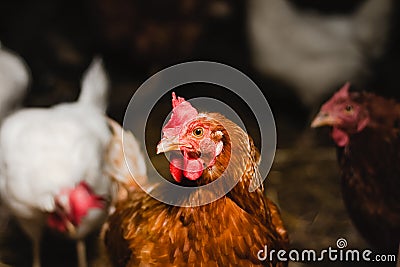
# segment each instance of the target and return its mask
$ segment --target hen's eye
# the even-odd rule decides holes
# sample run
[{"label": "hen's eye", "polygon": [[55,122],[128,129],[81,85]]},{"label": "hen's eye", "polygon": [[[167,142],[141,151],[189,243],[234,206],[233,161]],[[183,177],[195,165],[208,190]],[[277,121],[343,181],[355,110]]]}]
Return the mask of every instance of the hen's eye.
[{"label": "hen's eye", "polygon": [[347,105],[345,109],[348,113],[349,112],[353,110],[353,106],[351,105]]},{"label": "hen's eye", "polygon": [[193,130],[193,135],[196,137],[200,137],[202,136],[204,132],[203,128],[200,127]]}]

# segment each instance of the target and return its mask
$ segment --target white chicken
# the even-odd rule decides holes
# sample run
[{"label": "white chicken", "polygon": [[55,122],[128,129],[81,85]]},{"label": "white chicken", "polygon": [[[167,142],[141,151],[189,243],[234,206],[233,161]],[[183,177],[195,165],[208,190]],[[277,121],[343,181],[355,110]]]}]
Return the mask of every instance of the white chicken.
[{"label": "white chicken", "polygon": [[26,64],[23,59],[11,51],[10,51],[3,47],[0,42],[0,121],[7,115],[11,112],[15,110],[21,103],[27,91],[30,80],[30,72]]},{"label": "white chicken", "polygon": [[0,170],[0,192],[3,200],[22,228],[32,241],[33,245],[33,267],[40,267],[40,242],[44,227],[49,227],[64,234],[68,237],[77,240],[78,266],[82,267],[87,266],[84,238],[87,234],[100,227],[107,216],[111,195],[110,180],[104,169],[104,154],[108,147],[111,135],[105,115],[106,101],[108,90],[108,79],[100,59],[95,59],[84,76],[82,83],[82,90],[78,102],[60,104],[50,108],[31,108],[21,110],[5,119],[0,131],[0,149],[1,153]]},{"label": "white chicken", "polygon": [[372,60],[379,58],[382,54],[387,36],[390,13],[394,0],[365,0],[352,15],[324,15],[313,12],[299,11],[286,0],[249,0],[248,27],[254,66],[263,74],[281,80],[294,88],[305,105],[311,107],[321,100],[320,98],[341,84],[347,81],[357,82],[368,74],[368,63]]}]

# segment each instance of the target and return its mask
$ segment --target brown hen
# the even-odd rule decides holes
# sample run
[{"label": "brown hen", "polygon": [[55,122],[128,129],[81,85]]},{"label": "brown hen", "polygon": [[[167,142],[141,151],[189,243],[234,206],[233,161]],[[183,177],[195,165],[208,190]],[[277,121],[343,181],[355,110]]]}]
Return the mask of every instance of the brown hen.
[{"label": "brown hen", "polygon": [[[171,173],[176,183],[193,187],[207,184],[220,178],[239,180],[229,193],[206,205],[193,205],[183,201],[185,207],[166,205],[142,191],[132,192],[126,200],[119,203],[114,214],[109,219],[109,228],[105,240],[111,261],[116,266],[288,266],[285,262],[258,260],[257,253],[266,246],[271,250],[287,249],[288,237],[276,205],[264,196],[264,192],[261,187],[249,193],[249,186],[256,179],[260,179],[258,171],[259,153],[251,140],[240,127],[218,113],[199,113],[186,100],[173,96],[173,115],[163,129],[163,138],[157,147],[158,153],[172,151],[170,162]],[[184,201],[192,203],[213,197],[219,192],[203,191],[202,194],[194,194]],[[161,194],[163,189],[155,189]]]},{"label": "brown hen", "polygon": [[347,84],[321,107],[320,111],[311,126],[316,127],[327,125],[332,127],[332,137],[338,147],[338,158],[342,179],[342,192],[349,214],[362,236],[373,246],[381,251],[397,254],[400,238],[400,196],[398,192],[400,184],[400,104],[392,100],[386,99],[371,93],[361,92],[349,92],[349,84]]}]

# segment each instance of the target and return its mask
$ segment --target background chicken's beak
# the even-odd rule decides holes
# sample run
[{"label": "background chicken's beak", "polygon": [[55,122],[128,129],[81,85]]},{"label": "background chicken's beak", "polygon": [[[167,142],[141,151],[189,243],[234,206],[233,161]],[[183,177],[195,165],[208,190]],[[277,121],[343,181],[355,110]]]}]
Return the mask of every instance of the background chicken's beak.
[{"label": "background chicken's beak", "polygon": [[157,146],[157,154],[164,153],[169,151],[178,150],[180,149],[179,144],[178,135],[177,137],[169,138],[164,137],[159,143]]},{"label": "background chicken's beak", "polygon": [[315,128],[323,126],[332,126],[338,123],[338,119],[337,119],[328,113],[324,112],[320,112],[312,122],[311,125],[312,128]]}]

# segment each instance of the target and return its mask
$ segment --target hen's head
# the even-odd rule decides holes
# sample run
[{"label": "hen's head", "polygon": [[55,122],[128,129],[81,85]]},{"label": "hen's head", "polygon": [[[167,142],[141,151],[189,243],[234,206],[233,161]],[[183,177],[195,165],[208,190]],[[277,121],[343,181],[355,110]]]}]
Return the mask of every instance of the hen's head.
[{"label": "hen's head", "polygon": [[55,199],[56,204],[57,208],[54,212],[49,215],[48,220],[48,224],[50,227],[62,232],[68,231],[71,235],[75,231],[75,227],[79,227],[84,217],[88,214],[90,210],[95,209],[101,209],[105,208],[105,203],[104,199],[94,193],[91,189],[85,182],[80,182],[75,188],[69,189],[65,189],[60,192]]},{"label": "hen's head", "polygon": [[[176,182],[180,182],[184,179],[195,181],[204,176],[209,176],[213,173],[222,172],[226,166],[230,156],[229,136],[226,128],[227,124],[233,124],[231,122],[220,115],[212,113],[200,113],[187,102],[184,98],[178,97],[173,93],[172,103],[173,107],[172,116],[163,129],[163,136],[157,147],[157,154],[171,151],[170,162],[170,171]],[[220,177],[215,175],[214,178]]]},{"label": "hen's head", "polygon": [[349,92],[350,83],[346,83],[338,92],[333,95],[331,99],[326,102],[321,108],[319,113],[313,121],[310,127],[333,126],[332,137],[337,145],[342,147],[348,144],[350,135],[361,132],[368,124],[370,120],[369,113],[366,106],[359,101],[359,93],[354,92],[354,93]]}]

